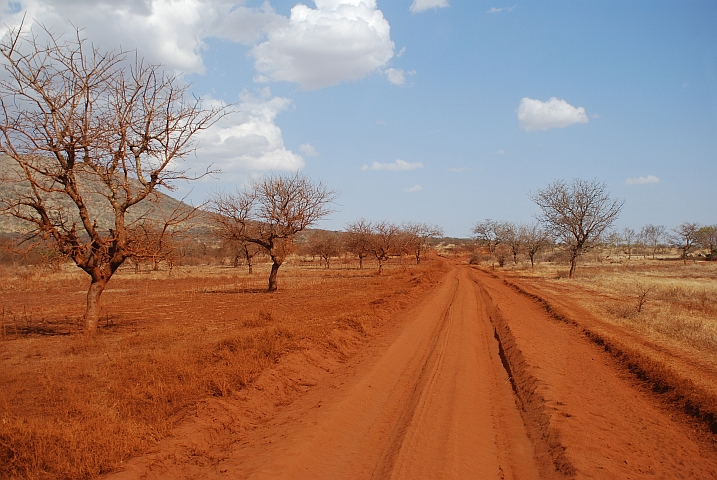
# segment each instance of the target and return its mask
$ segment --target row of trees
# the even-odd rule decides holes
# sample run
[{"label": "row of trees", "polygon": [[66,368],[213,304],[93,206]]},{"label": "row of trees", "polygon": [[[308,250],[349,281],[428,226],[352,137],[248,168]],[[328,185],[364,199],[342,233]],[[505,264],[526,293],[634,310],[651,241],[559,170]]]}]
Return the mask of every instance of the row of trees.
[{"label": "row of trees", "polygon": [[490,254],[496,257],[501,265],[508,252],[517,264],[517,256],[521,251],[528,255],[533,266],[535,254],[546,246],[556,242],[566,248],[569,255],[570,269],[569,276],[573,276],[579,256],[596,246],[609,243],[625,245],[629,257],[636,245],[651,249],[653,258],[658,248],[665,242],[669,245],[680,250],[682,258],[686,260],[689,252],[696,247],[707,249],[711,258],[717,257],[717,225],[704,225],[687,221],[669,232],[663,225],[646,225],[638,232],[627,227],[619,233],[611,230],[624,204],[622,200],[611,198],[604,183],[593,180],[574,179],[570,182],[558,180],[530,195],[541,211],[536,224],[525,225],[489,220],[476,224],[473,230],[476,239],[487,247]]},{"label": "row of trees", "polygon": [[686,259],[689,253],[696,248],[707,250],[709,257],[717,255],[717,225],[703,225],[693,222],[685,222],[669,231],[664,225],[645,225],[638,231],[631,228],[625,228],[618,232],[612,232],[608,237],[606,242],[612,245],[623,247],[629,259],[635,250],[650,253],[653,259],[658,250],[666,246],[677,249],[681,252],[681,258]]}]

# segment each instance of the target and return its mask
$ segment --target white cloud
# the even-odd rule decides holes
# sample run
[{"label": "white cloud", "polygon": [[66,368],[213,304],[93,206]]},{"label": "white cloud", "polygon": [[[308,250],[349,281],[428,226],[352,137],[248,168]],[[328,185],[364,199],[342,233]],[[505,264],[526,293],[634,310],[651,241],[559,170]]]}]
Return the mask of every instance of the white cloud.
[{"label": "white cloud", "polygon": [[422,191],[422,189],[421,185],[417,185],[419,184],[416,185],[412,187],[408,187],[404,188],[404,192],[413,193]]},{"label": "white cloud", "polygon": [[384,71],[390,83],[394,85],[401,86],[405,84],[406,80],[406,75],[414,75],[416,72],[412,70],[410,71],[405,71],[402,69],[389,68]]},{"label": "white cloud", "polygon": [[394,44],[391,40],[389,23],[377,8],[375,0],[315,0],[315,10],[300,3],[293,7],[289,18],[269,31],[266,41],[255,46],[251,52],[255,59],[255,67],[260,74],[273,81],[287,81],[300,84],[302,88],[310,90],[334,85],[344,81],[358,80],[384,67],[394,55]]},{"label": "white cloud", "polygon": [[412,13],[418,13],[426,11],[430,9],[435,9],[444,8],[449,6],[448,0],[414,0],[409,9]]},{"label": "white cloud", "polygon": [[453,173],[457,173],[465,171],[469,170],[468,169],[467,167],[450,167],[452,168],[448,168],[448,171]]},{"label": "white cloud", "polygon": [[304,156],[311,157],[319,156],[319,154],[313,146],[309,144],[303,144],[299,146],[300,153],[301,152]]},{"label": "white cloud", "polygon": [[[0,13],[0,25],[19,26],[25,14],[25,29],[42,23],[56,33],[72,32],[72,24],[82,28],[82,34],[104,50],[110,50],[121,47],[126,50],[137,49],[140,55],[153,63],[160,63],[169,69],[190,73],[205,72],[201,55],[206,46],[203,39],[212,36],[248,44],[258,41],[266,31],[274,28],[284,17],[276,14],[268,3],[259,8],[235,7],[235,2],[228,0],[131,0],[107,1],[83,0],[20,0],[19,8],[5,9],[5,13]],[[5,33],[8,29],[1,27],[0,35]]]},{"label": "white cloud", "polygon": [[405,46],[400,49],[400,51],[394,56],[398,57],[402,57],[406,50],[406,48]]},{"label": "white cloud", "polygon": [[492,7],[485,13],[492,13],[490,14],[500,13],[504,11],[509,12],[510,12],[517,7],[515,5],[511,7]]},{"label": "white cloud", "polygon": [[647,175],[649,176],[643,177],[628,178],[625,182],[625,184],[630,185],[639,185],[659,183],[660,179],[653,175]]},{"label": "white cloud", "polygon": [[539,130],[547,130],[553,128],[560,128],[579,123],[589,123],[584,107],[575,107],[571,105],[564,100],[552,97],[546,102],[525,97],[522,100],[516,112],[521,125],[526,131]]},{"label": "white cloud", "polygon": [[505,150],[501,149],[497,151],[496,154],[501,155],[505,155]]},{"label": "white cloud", "polygon": [[424,168],[423,162],[410,163],[400,159],[398,159],[392,163],[384,163],[374,162],[370,165],[362,165],[361,170],[365,171],[369,170],[374,171],[407,171]]},{"label": "white cloud", "polygon": [[232,114],[198,135],[200,149],[197,154],[201,163],[214,165],[213,167],[229,173],[237,172],[274,170],[295,171],[300,170],[305,164],[302,157],[285,148],[281,130],[274,122],[277,114],[291,107],[291,100],[279,97],[272,97],[269,89],[265,88],[259,97],[243,92],[240,97],[241,102],[236,108],[236,113]]}]

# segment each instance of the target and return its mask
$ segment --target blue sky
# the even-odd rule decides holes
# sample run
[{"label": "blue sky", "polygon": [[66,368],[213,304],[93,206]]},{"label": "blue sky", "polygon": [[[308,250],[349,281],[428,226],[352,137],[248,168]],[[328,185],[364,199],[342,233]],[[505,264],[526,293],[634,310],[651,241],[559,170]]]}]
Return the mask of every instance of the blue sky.
[{"label": "blue sky", "polygon": [[[225,172],[216,178],[193,183],[189,199],[199,203],[217,190],[231,190],[268,171],[287,172],[299,170],[339,191],[340,211],[321,223],[322,228],[340,229],[355,219],[432,222],[441,225],[449,236],[469,236],[472,225],[486,218],[530,223],[537,211],[528,194],[557,179],[586,178],[604,181],[612,195],[626,200],[617,227],[663,224],[671,228],[684,221],[717,224],[717,2],[602,1],[505,3],[490,1],[427,0],[321,0],[303,5],[287,1],[134,0],[103,2],[79,0],[5,2],[2,22],[15,26],[22,15],[60,31],[68,30],[71,22],[85,28],[85,35],[108,50],[121,45],[183,74],[195,94],[211,101],[234,103],[237,112],[200,137],[196,157],[186,159],[186,165],[200,169],[211,163]],[[191,186],[180,185],[176,195],[183,196]]]}]

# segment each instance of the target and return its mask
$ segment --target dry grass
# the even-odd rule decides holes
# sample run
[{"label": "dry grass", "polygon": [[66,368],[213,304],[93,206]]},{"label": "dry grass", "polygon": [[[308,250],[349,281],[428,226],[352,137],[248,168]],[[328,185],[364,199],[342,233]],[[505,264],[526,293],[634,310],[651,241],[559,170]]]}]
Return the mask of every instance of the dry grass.
[{"label": "dry grass", "polygon": [[79,333],[77,321],[82,315],[86,280],[83,274],[68,270],[54,276],[27,270],[5,271],[0,293],[2,340],[0,344],[0,478],[91,478],[113,469],[120,462],[148,450],[173,429],[200,399],[212,396],[231,396],[241,391],[288,351],[315,346],[339,350],[344,357],[351,354],[334,333],[347,330],[367,340],[391,320],[390,312],[403,307],[439,278],[442,266],[435,260],[419,267],[396,264],[380,278],[372,270],[281,267],[279,293],[263,294],[269,266],[261,265],[251,277],[242,270],[216,267],[183,268],[170,277],[164,272],[136,275],[129,269],[118,273],[103,296],[102,329],[97,338],[87,339]]},{"label": "dry grass", "polygon": [[[521,275],[541,278],[548,284],[566,287],[574,286],[576,291],[575,300],[602,318],[632,329],[658,341],[678,344],[684,349],[717,355],[717,262],[651,261],[643,258],[612,264],[608,263],[584,263],[579,266],[573,279],[568,279],[566,267],[550,264],[542,264],[533,271],[527,269],[521,270]],[[581,295],[586,290],[590,295]]]}]

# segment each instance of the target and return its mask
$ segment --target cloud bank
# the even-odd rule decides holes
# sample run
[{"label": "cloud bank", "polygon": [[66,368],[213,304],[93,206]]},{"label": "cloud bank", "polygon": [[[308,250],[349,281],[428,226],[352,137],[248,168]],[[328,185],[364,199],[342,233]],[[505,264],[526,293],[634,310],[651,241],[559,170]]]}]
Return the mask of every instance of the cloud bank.
[{"label": "cloud bank", "polygon": [[660,183],[660,179],[653,175],[649,175],[645,177],[638,177],[630,178],[626,179],[625,184],[628,185],[640,185]]},{"label": "cloud bank", "polygon": [[258,81],[287,81],[297,83],[304,89],[311,90],[359,79],[386,66],[388,62],[394,55],[394,44],[390,37],[390,25],[377,8],[375,0],[315,0],[315,10],[300,3],[293,7],[289,18],[268,32],[267,39],[253,48],[251,52],[255,59],[255,68],[260,74]]},{"label": "cloud bank", "polygon": [[564,100],[552,97],[546,102],[526,97],[524,97],[516,111],[520,124],[526,131],[541,130],[547,130],[553,128],[563,128],[575,124],[590,122],[583,107],[574,107]]},{"label": "cloud bank", "polygon": [[407,171],[424,168],[423,162],[410,163],[400,159],[396,159],[394,163],[384,163],[374,162],[370,165],[362,165],[361,170],[365,171],[369,170],[374,171]]},{"label": "cloud bank", "polygon": [[448,0],[414,0],[409,9],[412,13],[418,13],[433,9],[445,8],[449,6]]}]

